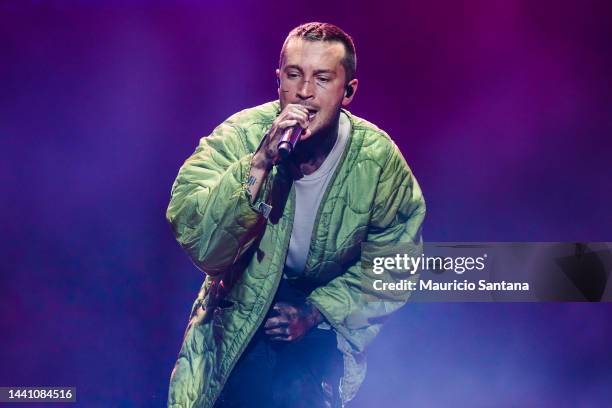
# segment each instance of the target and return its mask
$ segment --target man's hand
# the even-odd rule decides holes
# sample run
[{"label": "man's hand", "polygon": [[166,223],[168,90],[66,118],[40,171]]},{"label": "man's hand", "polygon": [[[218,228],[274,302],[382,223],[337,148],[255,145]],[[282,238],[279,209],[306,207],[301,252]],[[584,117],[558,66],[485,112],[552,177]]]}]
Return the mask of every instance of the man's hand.
[{"label": "man's hand", "polygon": [[304,130],[303,135],[309,136],[310,132],[308,128],[309,124],[308,110],[304,106],[296,104],[288,104],[274,121],[259,150],[254,155],[252,159],[250,171],[247,182],[247,189],[251,203],[254,203],[263,182],[272,166],[279,162],[278,144],[286,128],[294,126],[298,123]]},{"label": "man's hand", "polygon": [[298,307],[284,302],[279,302],[274,305],[273,309],[279,314],[267,320],[264,326],[266,335],[270,336],[270,339],[276,341],[293,341],[298,340],[304,336],[310,329],[323,321],[323,317],[316,307],[309,303],[305,303]]},{"label": "man's hand", "polygon": [[253,168],[268,170],[279,161],[278,144],[285,129],[292,127],[298,124],[304,129],[304,135],[308,136],[310,131],[308,130],[309,122],[309,112],[304,106],[297,104],[288,104],[274,121],[260,149],[255,154],[253,160]]}]

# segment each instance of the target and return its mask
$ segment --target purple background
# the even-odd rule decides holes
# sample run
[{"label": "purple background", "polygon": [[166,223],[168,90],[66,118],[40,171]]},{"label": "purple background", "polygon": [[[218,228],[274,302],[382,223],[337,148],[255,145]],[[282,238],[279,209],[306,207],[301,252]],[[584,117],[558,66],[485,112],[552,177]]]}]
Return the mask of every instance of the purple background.
[{"label": "purple background", "polygon": [[[303,21],[326,20],[339,25],[355,37],[360,85],[351,110],[386,129],[401,148],[421,184],[429,206],[424,235],[428,241],[612,241],[610,164],[612,125],[612,23],[612,9],[608,2],[498,1],[391,3],[381,8],[365,2],[310,2],[267,5],[257,1],[227,2],[218,0],[201,2],[143,3],[76,1],[13,1],[0,4],[0,178],[1,184],[0,385],[76,385],[79,403],[89,407],[165,405],[168,378],[180,346],[189,309],[202,278],[175,242],[164,217],[172,180],[199,139],[233,112],[276,98],[274,71],[286,32]],[[412,304],[396,314],[371,348],[368,377],[352,407],[387,406],[607,406],[612,395],[612,306],[605,304]]]}]

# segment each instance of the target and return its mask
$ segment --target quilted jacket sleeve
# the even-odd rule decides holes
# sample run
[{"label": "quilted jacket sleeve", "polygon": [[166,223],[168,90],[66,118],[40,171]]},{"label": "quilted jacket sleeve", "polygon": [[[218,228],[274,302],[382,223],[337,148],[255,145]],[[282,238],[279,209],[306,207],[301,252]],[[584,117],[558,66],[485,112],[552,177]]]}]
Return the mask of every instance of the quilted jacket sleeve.
[{"label": "quilted jacket sleeve", "polygon": [[[212,277],[220,275],[227,267],[232,265],[249,247],[256,239],[265,220],[261,214],[252,208],[245,184],[249,173],[252,153],[245,148],[242,131],[228,120],[216,128],[210,136],[202,138],[192,157],[188,158],[181,168],[172,188],[171,200],[166,215],[178,242],[188,254],[196,266]],[[259,193],[260,197],[266,194],[266,182]]]},{"label": "quilted jacket sleeve", "polygon": [[[365,273],[361,266],[366,254],[362,254],[361,260],[351,266],[348,270],[325,285],[314,290],[308,298],[318,308],[328,321],[351,345],[355,351],[361,352],[378,333],[385,318],[403,304],[407,300],[409,292],[401,299],[395,298],[389,299],[388,293],[363,289],[372,287],[372,282],[376,275]],[[420,256],[421,234],[421,227],[425,214],[425,204],[420,187],[397,147],[392,144],[392,150],[380,176],[367,237],[367,245],[374,245],[385,250],[399,243],[417,244],[409,246],[419,253],[412,256]],[[406,272],[392,277],[397,280],[417,277]]]}]

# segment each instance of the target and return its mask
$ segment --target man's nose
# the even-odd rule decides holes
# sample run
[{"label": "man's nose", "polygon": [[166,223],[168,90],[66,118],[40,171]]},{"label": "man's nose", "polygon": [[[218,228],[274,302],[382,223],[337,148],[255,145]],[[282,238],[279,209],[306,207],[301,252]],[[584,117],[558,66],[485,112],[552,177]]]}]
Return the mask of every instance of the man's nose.
[{"label": "man's nose", "polygon": [[303,80],[298,87],[297,96],[301,99],[308,99],[313,97],[314,95],[314,90],[312,86],[312,81],[308,80]]}]

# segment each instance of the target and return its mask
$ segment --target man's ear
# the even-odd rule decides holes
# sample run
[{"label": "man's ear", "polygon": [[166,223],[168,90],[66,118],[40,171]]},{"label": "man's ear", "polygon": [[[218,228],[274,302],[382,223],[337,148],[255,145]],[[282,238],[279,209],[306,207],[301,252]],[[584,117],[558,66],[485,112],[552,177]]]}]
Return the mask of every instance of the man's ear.
[{"label": "man's ear", "polygon": [[343,107],[347,107],[355,96],[358,86],[358,80],[355,78],[348,82],[345,89],[345,94],[342,100],[342,105]]}]

